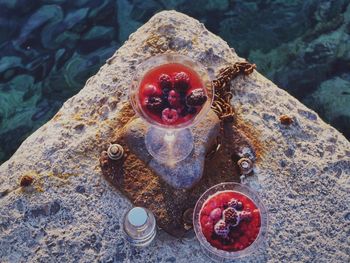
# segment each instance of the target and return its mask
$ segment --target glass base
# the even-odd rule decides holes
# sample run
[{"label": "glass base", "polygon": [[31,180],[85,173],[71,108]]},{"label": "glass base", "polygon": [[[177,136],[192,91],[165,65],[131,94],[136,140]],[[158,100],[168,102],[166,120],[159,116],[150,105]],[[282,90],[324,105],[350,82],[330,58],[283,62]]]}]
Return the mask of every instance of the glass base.
[{"label": "glass base", "polygon": [[187,158],[191,152],[193,148],[193,137],[192,133],[190,129],[172,130],[166,130],[151,126],[148,130],[145,137],[145,144],[148,151],[154,158],[160,162],[169,164],[178,162],[183,160]]}]

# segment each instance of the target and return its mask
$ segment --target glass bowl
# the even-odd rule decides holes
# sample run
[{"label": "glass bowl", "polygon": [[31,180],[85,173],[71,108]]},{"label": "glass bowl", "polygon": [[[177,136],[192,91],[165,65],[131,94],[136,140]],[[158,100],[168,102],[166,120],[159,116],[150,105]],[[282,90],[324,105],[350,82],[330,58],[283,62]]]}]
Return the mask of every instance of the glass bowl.
[{"label": "glass bowl", "polygon": [[[129,99],[134,110],[139,116],[150,124],[165,129],[180,129],[187,128],[194,125],[206,115],[212,104],[214,91],[211,84],[211,80],[207,71],[203,65],[189,57],[174,53],[168,53],[170,54],[165,54],[154,56],[146,60],[136,67],[136,71],[129,90]],[[204,104],[199,112],[191,119],[183,123],[172,125],[165,125],[155,120],[145,111],[141,105],[140,97],[139,95],[141,83],[147,73],[156,68],[168,64],[179,64],[188,68],[200,79],[202,86],[206,93],[208,99]]]},{"label": "glass bowl", "polygon": [[[258,196],[253,190],[246,186],[238,183],[228,182],[224,182],[216,185],[210,188],[204,193],[202,195],[197,202],[194,210],[193,219],[194,230],[197,238],[206,255],[215,260],[231,260],[246,256],[252,253],[257,251],[259,247],[261,247],[264,242],[266,238],[268,225],[268,216],[267,211],[264,205]],[[203,233],[200,222],[200,215],[202,208],[207,201],[213,196],[218,193],[225,191],[233,191],[245,196],[252,200],[255,205],[259,210],[261,223],[260,227],[259,232],[255,240],[250,245],[245,248],[241,250],[235,251],[227,251],[219,249],[210,244],[207,240]]]},{"label": "glass bowl", "polygon": [[[132,81],[129,91],[129,100],[135,112],[145,121],[150,125],[145,135],[145,145],[149,153],[158,161],[162,163],[172,165],[185,159],[189,156],[193,149],[194,141],[192,131],[188,128],[199,122],[208,112],[211,107],[213,100],[214,92],[208,72],[204,66],[192,59],[186,56],[174,53],[169,53],[160,55],[154,56],[146,60],[136,67],[135,75]],[[196,113],[192,114],[187,113],[188,118],[183,117],[179,123],[167,124],[162,123],[160,116],[151,116],[142,106],[142,99],[141,92],[142,86],[147,83],[145,78],[150,76],[153,72],[156,75],[164,73],[165,68],[171,72],[177,72],[184,71],[188,73],[190,77],[191,89],[202,88],[207,98],[204,104],[200,106],[201,108],[196,107]],[[187,105],[182,100],[182,106]],[[179,110],[172,107],[171,110]]]}]

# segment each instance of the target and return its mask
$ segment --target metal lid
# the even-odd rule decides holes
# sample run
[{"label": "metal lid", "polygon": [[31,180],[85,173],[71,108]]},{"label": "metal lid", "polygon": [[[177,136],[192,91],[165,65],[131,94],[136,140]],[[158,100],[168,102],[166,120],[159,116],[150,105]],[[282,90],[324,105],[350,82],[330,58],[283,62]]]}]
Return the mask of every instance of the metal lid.
[{"label": "metal lid", "polygon": [[131,209],[128,214],[127,217],[130,224],[136,227],[139,227],[145,224],[148,218],[148,214],[147,214],[146,210],[140,207],[136,207],[132,209]]}]

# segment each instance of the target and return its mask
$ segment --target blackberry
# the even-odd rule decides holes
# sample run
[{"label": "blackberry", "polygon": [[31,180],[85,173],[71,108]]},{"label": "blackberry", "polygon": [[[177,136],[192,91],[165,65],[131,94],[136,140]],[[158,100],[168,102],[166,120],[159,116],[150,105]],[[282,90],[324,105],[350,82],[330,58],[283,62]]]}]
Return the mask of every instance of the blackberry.
[{"label": "blackberry", "polygon": [[181,112],[181,116],[185,116],[189,114],[193,115],[194,114],[198,111],[197,110],[195,107],[188,107],[186,104],[185,106],[182,110]]},{"label": "blackberry", "polygon": [[200,106],[204,104],[207,100],[207,96],[205,94],[203,89],[199,88],[193,90],[192,91],[188,96],[187,94],[186,100],[186,104],[189,106]]},{"label": "blackberry", "polygon": [[160,86],[162,89],[166,89],[170,90],[172,88],[172,84],[171,77],[169,75],[165,74],[161,74],[159,77],[158,82]]},{"label": "blackberry", "polygon": [[185,72],[178,72],[180,73],[176,73],[174,77],[174,87],[179,91],[184,91],[188,89],[189,85],[190,78],[189,77]]},{"label": "blackberry", "polygon": [[238,215],[237,211],[234,208],[230,207],[223,211],[223,215],[224,221],[228,224],[233,225],[231,226],[236,226],[239,222]]},{"label": "blackberry", "polygon": [[243,204],[240,200],[239,202],[238,200],[237,205],[235,208],[240,211],[243,210]]},{"label": "blackberry", "polygon": [[219,236],[223,237],[227,237],[227,236],[229,232],[229,228],[225,221],[221,220],[220,220],[215,224],[214,229],[215,233]]},{"label": "blackberry", "polygon": [[152,111],[158,111],[156,112],[162,111],[163,107],[163,102],[162,98],[158,97],[147,97],[145,100],[145,104],[147,108],[148,109]]}]

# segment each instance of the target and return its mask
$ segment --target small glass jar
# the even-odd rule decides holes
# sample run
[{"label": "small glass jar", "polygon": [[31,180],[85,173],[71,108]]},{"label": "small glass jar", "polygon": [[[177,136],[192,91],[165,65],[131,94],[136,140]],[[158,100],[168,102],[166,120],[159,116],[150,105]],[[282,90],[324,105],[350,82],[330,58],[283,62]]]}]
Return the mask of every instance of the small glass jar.
[{"label": "small glass jar", "polygon": [[152,212],[146,208],[138,207],[134,207],[125,214],[123,225],[123,230],[126,238],[129,243],[134,246],[141,247],[148,246],[152,242],[156,235],[156,221],[154,216]]}]

